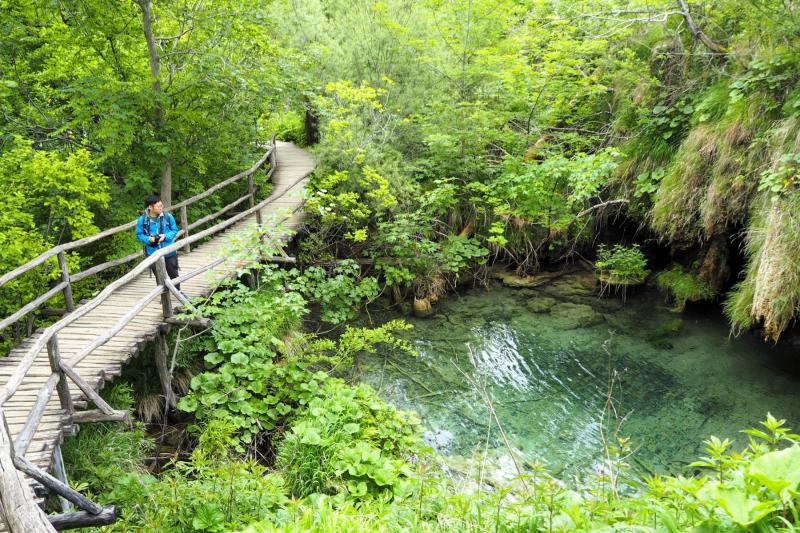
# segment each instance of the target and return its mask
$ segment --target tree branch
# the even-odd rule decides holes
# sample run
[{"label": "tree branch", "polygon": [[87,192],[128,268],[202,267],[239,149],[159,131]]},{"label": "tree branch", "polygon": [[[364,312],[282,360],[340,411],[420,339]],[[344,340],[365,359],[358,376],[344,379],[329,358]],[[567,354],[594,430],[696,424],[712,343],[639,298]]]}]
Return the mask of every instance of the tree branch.
[{"label": "tree branch", "polygon": [[727,54],[727,50],[722,46],[716,43],[712,40],[701,30],[696,25],[692,17],[686,0],[677,0],[682,15],[692,34],[693,39],[696,39],[703,43],[708,49],[718,54]]}]

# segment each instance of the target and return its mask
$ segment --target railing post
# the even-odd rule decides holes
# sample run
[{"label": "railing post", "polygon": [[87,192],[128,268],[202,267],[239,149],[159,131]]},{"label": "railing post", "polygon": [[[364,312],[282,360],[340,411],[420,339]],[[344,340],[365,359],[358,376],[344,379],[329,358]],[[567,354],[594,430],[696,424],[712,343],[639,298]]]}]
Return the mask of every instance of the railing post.
[{"label": "railing post", "polygon": [[71,418],[74,413],[74,407],[68,384],[67,377],[64,372],[61,365],[61,359],[58,344],[57,335],[53,335],[47,342],[47,349],[51,370],[59,375],[59,380],[57,385],[57,389],[61,406]]},{"label": "railing post", "polygon": [[177,406],[177,400],[172,389],[171,380],[171,376],[167,360],[169,352],[169,346],[167,340],[167,334],[159,329],[156,342],[155,360],[157,372],[159,377],[167,406],[171,408]]},{"label": "railing post", "polygon": [[[248,187],[249,203],[249,207],[252,208],[255,206],[255,195],[254,178],[252,173],[248,175]],[[255,212],[256,221],[258,225],[262,225],[262,214],[260,209]]]},{"label": "railing post", "polygon": [[248,176],[248,184],[249,206],[250,208],[254,207],[255,203],[255,196],[254,177],[252,172]]},{"label": "railing post", "polygon": [[[53,458],[53,472],[56,478],[67,486],[69,485],[64,464],[63,458],[59,444],[57,444],[54,449]],[[62,512],[69,512],[71,508],[70,502],[65,498],[59,494],[59,499],[62,510]]]},{"label": "railing post", "polygon": [[67,313],[74,310],[74,305],[72,291],[70,281],[68,268],[66,260],[65,253],[62,251],[58,253],[58,261],[61,272],[61,280],[66,283],[66,285],[63,291]]},{"label": "railing post", "polygon": [[[187,206],[183,205],[180,209],[180,223],[182,227],[184,234],[184,239],[187,239],[189,236],[189,228],[187,210]],[[189,253],[191,250],[191,245],[186,243],[185,248],[186,253]]]},{"label": "railing post", "polygon": [[269,159],[271,167],[270,174],[273,175],[277,167],[277,152],[276,137],[276,133],[273,133],[271,140],[272,148]]},{"label": "railing post", "polygon": [[6,527],[13,533],[28,533],[55,532],[55,530],[40,507],[36,504],[30,487],[14,463],[14,449],[3,410],[0,406],[0,504]]},{"label": "railing post", "polygon": [[170,293],[164,281],[167,277],[166,264],[163,256],[159,258],[155,264],[155,273],[157,284],[162,287],[161,300],[162,304],[163,316],[165,318],[169,318],[173,316],[173,311]]}]

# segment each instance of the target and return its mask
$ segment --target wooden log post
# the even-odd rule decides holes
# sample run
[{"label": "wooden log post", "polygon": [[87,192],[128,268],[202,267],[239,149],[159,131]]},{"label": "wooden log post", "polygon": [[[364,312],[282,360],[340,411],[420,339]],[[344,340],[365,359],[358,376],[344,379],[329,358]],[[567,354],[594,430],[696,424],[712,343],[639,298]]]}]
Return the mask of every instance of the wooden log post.
[{"label": "wooden log post", "polygon": [[[71,366],[64,361],[61,361],[59,366],[63,373],[73,381],[83,393],[86,398],[94,403],[98,409],[107,415],[114,415],[116,412],[92,387],[89,383],[84,380]],[[74,419],[77,413],[73,413],[73,421]]]},{"label": "wooden log post", "polygon": [[250,209],[255,206],[255,197],[254,176],[251,172],[248,176],[248,186],[249,204]]},{"label": "wooden log post", "polygon": [[66,375],[61,367],[61,359],[58,344],[58,337],[54,334],[48,341],[47,348],[50,366],[52,371],[59,374],[59,380],[57,389],[61,405],[68,415],[72,416],[74,412],[74,407]]},{"label": "wooden log post", "polygon": [[22,428],[16,436],[14,444],[16,458],[24,456],[44,414],[53,391],[54,391],[59,380],[59,375],[53,372],[37,393],[35,402],[31,408],[26,421]]},{"label": "wooden log post", "polygon": [[[189,235],[189,229],[187,209],[187,205],[182,205],[180,208],[180,224],[183,231],[183,237],[188,239]],[[185,252],[188,253],[191,251],[191,244],[186,244],[185,248]]]},{"label": "wooden log post", "polygon": [[12,533],[32,533],[51,532],[55,531],[42,510],[36,503],[30,487],[14,464],[14,450],[3,410],[0,408],[0,507],[6,525]]},{"label": "wooden log post", "polygon": [[[252,173],[248,175],[248,185],[249,205],[250,209],[254,207],[256,203],[255,200],[255,195],[254,176]],[[256,221],[258,225],[262,225],[262,214],[261,209],[255,210]]]},{"label": "wooden log post", "polygon": [[156,341],[155,359],[156,367],[159,377],[167,406],[173,409],[177,404],[177,400],[172,389],[168,360],[169,348],[166,333],[159,331]]},{"label": "wooden log post", "polygon": [[28,475],[49,490],[57,494],[62,496],[80,508],[94,515],[100,514],[103,510],[101,506],[81,494],[44,471],[23,457],[15,456],[13,462],[17,469]]},{"label": "wooden log post", "polygon": [[130,424],[130,413],[127,411],[113,411],[113,413],[109,414],[97,408],[96,410],[78,411],[73,415],[73,423],[77,424],[99,422],[122,422]]},{"label": "wooden log post", "polygon": [[85,511],[48,516],[49,521],[57,531],[113,524],[117,519],[116,509],[114,505],[104,506],[100,514],[92,514]]},{"label": "wooden log post", "polygon": [[[66,485],[69,485],[63,460],[63,458],[59,444],[57,444],[54,450],[53,457],[53,472],[56,478],[57,479]],[[70,511],[71,507],[70,502],[63,497],[59,495],[59,499],[62,511],[66,513]]]},{"label": "wooden log post", "polygon": [[269,160],[270,158],[271,171],[277,170],[277,163],[278,165],[277,155],[276,133],[272,134],[271,140],[272,150],[271,149]]},{"label": "wooden log post", "polygon": [[61,280],[66,284],[63,290],[65,300],[65,304],[67,312],[70,312],[74,310],[74,304],[72,292],[68,267],[64,251],[60,251],[58,254],[58,261],[61,274]]},{"label": "wooden log post", "polygon": [[168,318],[174,315],[170,294],[166,286],[165,281],[168,277],[164,258],[162,255],[155,264],[155,272],[157,284],[163,288],[161,295],[162,309],[164,318]]}]

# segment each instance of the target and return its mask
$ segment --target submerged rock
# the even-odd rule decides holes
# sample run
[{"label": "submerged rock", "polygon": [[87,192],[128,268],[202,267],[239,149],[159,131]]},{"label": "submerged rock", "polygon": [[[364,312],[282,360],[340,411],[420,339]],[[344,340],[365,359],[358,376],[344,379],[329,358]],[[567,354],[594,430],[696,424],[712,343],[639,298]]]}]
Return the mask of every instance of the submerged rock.
[{"label": "submerged rock", "polygon": [[588,305],[565,302],[554,305],[550,310],[551,316],[558,322],[558,327],[566,330],[589,327],[596,325],[604,321],[604,317]]},{"label": "submerged rock", "polygon": [[445,451],[449,448],[453,441],[454,435],[451,431],[444,429],[438,429],[434,430],[428,430],[423,433],[423,441],[436,451],[441,452]]},{"label": "submerged rock", "polygon": [[589,272],[576,272],[562,277],[553,283],[553,289],[563,296],[584,296],[593,295],[596,290],[596,281],[593,273]]},{"label": "submerged rock", "polygon": [[489,275],[493,278],[501,281],[506,286],[514,288],[530,288],[539,286],[561,277],[568,273],[564,271],[554,272],[542,272],[534,275],[524,276],[520,276],[512,272],[509,272],[503,269],[496,268],[489,271]]},{"label": "submerged rock", "polygon": [[534,313],[545,313],[550,311],[552,307],[556,305],[557,302],[555,298],[550,297],[546,296],[539,296],[527,301],[526,306],[528,310]]}]

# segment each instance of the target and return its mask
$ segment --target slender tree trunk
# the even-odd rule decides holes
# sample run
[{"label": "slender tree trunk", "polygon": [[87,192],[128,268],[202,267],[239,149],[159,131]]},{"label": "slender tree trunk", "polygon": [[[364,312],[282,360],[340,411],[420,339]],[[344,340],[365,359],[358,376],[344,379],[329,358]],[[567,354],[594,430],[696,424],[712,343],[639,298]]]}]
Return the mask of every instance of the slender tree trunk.
[{"label": "slender tree trunk", "polygon": [[[161,100],[160,99],[162,91],[159,77],[160,65],[160,61],[152,27],[151,4],[151,0],[136,0],[142,11],[143,30],[147,45],[148,51],[152,82],[152,88],[157,97],[154,106],[154,125],[157,131],[163,131],[164,121],[164,114]],[[165,207],[171,206],[172,186],[172,182],[171,161],[168,155],[164,160],[162,167],[161,178],[161,198]]]}]

